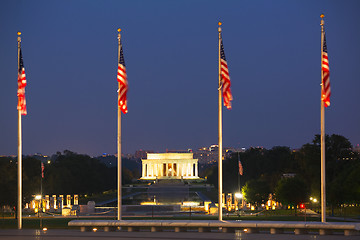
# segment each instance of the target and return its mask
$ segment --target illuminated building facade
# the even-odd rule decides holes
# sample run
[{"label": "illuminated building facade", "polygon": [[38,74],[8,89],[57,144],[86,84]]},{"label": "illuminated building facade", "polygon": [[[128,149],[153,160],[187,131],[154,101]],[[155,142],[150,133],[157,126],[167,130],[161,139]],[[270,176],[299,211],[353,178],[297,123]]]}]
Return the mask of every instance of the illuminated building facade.
[{"label": "illuminated building facade", "polygon": [[198,174],[198,159],[193,159],[193,153],[147,153],[147,159],[142,159],[142,176],[140,179],[144,180],[167,179],[199,179]]}]

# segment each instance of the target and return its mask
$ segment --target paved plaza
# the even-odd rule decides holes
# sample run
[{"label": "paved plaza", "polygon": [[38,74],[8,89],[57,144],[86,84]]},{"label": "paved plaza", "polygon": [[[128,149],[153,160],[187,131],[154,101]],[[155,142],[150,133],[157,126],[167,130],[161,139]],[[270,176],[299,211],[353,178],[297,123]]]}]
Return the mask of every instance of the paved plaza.
[{"label": "paved plaza", "polygon": [[131,240],[142,239],[155,240],[176,239],[180,240],[195,239],[202,239],[206,240],[219,239],[228,240],[226,239],[247,240],[259,240],[263,239],[270,240],[310,240],[314,239],[319,240],[358,240],[360,236],[347,236],[334,234],[332,235],[321,236],[317,234],[295,235],[290,233],[278,234],[261,233],[253,234],[249,234],[239,231],[232,233],[210,232],[211,233],[188,232],[182,232],[178,233],[174,232],[148,232],[144,231],[138,232],[128,232],[124,231],[108,232],[96,231],[98,232],[81,232],[77,229],[65,230],[54,230],[50,229],[45,232],[41,230],[26,229],[22,230],[0,230],[0,240],[28,240],[32,239],[39,240],[71,240],[80,239],[89,240],[112,239]]}]

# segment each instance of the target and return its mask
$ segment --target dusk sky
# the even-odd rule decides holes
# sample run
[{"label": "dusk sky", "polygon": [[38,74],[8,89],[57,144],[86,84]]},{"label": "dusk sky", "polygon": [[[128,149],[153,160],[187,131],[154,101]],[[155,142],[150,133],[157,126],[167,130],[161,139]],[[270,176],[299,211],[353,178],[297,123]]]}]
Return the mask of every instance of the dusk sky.
[{"label": "dusk sky", "polygon": [[233,95],[232,110],[223,109],[223,146],[237,148],[285,146],[299,148],[320,133],[320,14],[325,13],[325,26],[330,67],[331,106],[326,109],[326,133],[344,135],[354,146],[360,143],[360,1],[270,1],[266,0],[212,1],[199,0],[187,1],[121,1],[117,0],[89,1],[78,0],[42,1],[1,0],[0,5],[0,155],[17,155],[17,32],[22,31],[22,50],[27,81],[26,96],[28,115],[23,117],[23,154],[41,153],[49,155],[65,149],[94,156],[116,153],[117,119],[117,28],[122,28],[122,41],[129,83],[128,102],[128,113],[122,116],[122,133],[123,153],[133,153],[139,149],[159,151],[188,149],[217,144],[218,138],[217,122],[218,106],[218,21],[222,21],[223,41],[229,68]]}]

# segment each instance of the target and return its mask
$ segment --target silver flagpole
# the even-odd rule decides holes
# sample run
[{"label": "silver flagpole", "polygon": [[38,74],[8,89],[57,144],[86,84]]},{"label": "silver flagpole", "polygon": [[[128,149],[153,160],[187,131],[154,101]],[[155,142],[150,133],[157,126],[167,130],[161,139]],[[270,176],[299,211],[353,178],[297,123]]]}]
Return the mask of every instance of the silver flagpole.
[{"label": "silver flagpole", "polygon": [[43,192],[42,188],[43,170],[42,168],[43,164],[41,160],[40,161],[41,177],[41,182],[40,197],[41,195],[39,210],[40,225],[40,229],[42,229],[42,221],[43,205],[43,195],[42,197]]},{"label": "silver flagpole", "polygon": [[[322,95],[321,97],[321,220],[322,222],[326,222],[326,188],[325,169],[325,115],[324,102],[322,99]],[[321,93],[322,91],[321,96],[324,88],[323,81],[322,61],[323,55],[324,33],[324,16],[322,13],[321,18]]]},{"label": "silver flagpole", "polygon": [[[18,109],[18,198],[17,211],[18,225],[18,229],[22,229],[22,122],[21,109]],[[18,75],[19,73],[20,57],[21,37],[21,32],[18,32],[18,39],[17,37],[18,45]]]},{"label": "silver flagpole", "polygon": [[241,195],[241,191],[240,176],[240,163],[239,165],[240,161],[239,152],[238,153],[238,182],[239,192]]},{"label": "silver flagpole", "polygon": [[219,76],[218,100],[218,155],[218,195],[218,204],[219,202],[218,211],[219,221],[222,221],[222,204],[223,206],[222,199],[222,93],[221,72],[220,54],[221,46],[221,21],[217,24],[219,25],[218,29],[219,35],[219,54],[218,58]]},{"label": "silver flagpole", "polygon": [[[118,201],[118,205],[117,220],[121,220],[122,201],[121,196],[122,185],[121,184],[121,158],[121,110],[117,102],[118,116],[118,122],[117,126],[118,130],[117,139],[117,145],[118,163],[117,161],[118,167],[117,171],[118,181],[118,197],[117,195]],[[118,32],[118,64],[120,60],[121,37],[121,33],[120,35],[121,30],[119,27]],[[120,91],[120,81],[118,84],[118,88]],[[118,92],[118,96],[119,98],[119,94]]]}]

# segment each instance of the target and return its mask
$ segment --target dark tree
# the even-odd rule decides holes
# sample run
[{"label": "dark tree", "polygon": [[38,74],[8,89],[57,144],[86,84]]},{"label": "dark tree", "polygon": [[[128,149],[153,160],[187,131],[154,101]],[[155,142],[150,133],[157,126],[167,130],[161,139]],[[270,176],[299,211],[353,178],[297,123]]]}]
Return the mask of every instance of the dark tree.
[{"label": "dark tree", "polygon": [[41,161],[35,158],[31,157],[24,157],[23,160],[23,186],[22,190],[24,199],[25,202],[29,202],[33,197],[33,195],[40,194],[41,182]]},{"label": "dark tree", "polygon": [[306,201],[308,200],[309,194],[308,188],[305,182],[299,177],[293,177],[291,178],[283,178],[279,180],[278,184],[275,189],[275,196],[278,201],[285,205],[292,205],[296,207],[297,205]]},{"label": "dark tree", "polygon": [[67,150],[62,154],[57,153],[56,157],[53,157],[54,161],[47,165],[45,169],[45,192],[52,194],[88,194],[101,192],[107,190],[116,188],[116,172],[112,171],[97,159],[84,155],[74,153]]},{"label": "dark tree", "polygon": [[14,206],[16,205],[17,197],[17,166],[16,162],[13,158],[7,157],[0,157],[0,192],[1,190],[0,197],[0,204],[1,206],[6,205]]},{"label": "dark tree", "polygon": [[[352,170],[356,173],[360,174],[359,170],[356,170],[356,163],[359,162],[359,154],[352,150],[352,146],[348,139],[340,135],[333,134],[332,136],[326,135],[325,140],[326,185],[327,201],[329,205],[333,208],[347,202],[352,201],[349,199],[355,199],[356,194],[348,195],[352,190],[357,188],[357,181],[352,180],[345,184],[346,180],[351,174]],[[320,170],[321,166],[320,145],[321,147],[320,139],[320,135],[316,135],[312,143],[306,144],[295,154],[295,159],[299,165],[298,173],[303,176],[308,186],[310,186],[311,195],[313,196],[320,197],[320,183],[321,185],[320,176],[321,178]]]},{"label": "dark tree", "polygon": [[242,189],[243,194],[246,201],[256,205],[257,206],[258,206],[267,201],[271,192],[267,181],[263,180],[249,180]]}]

